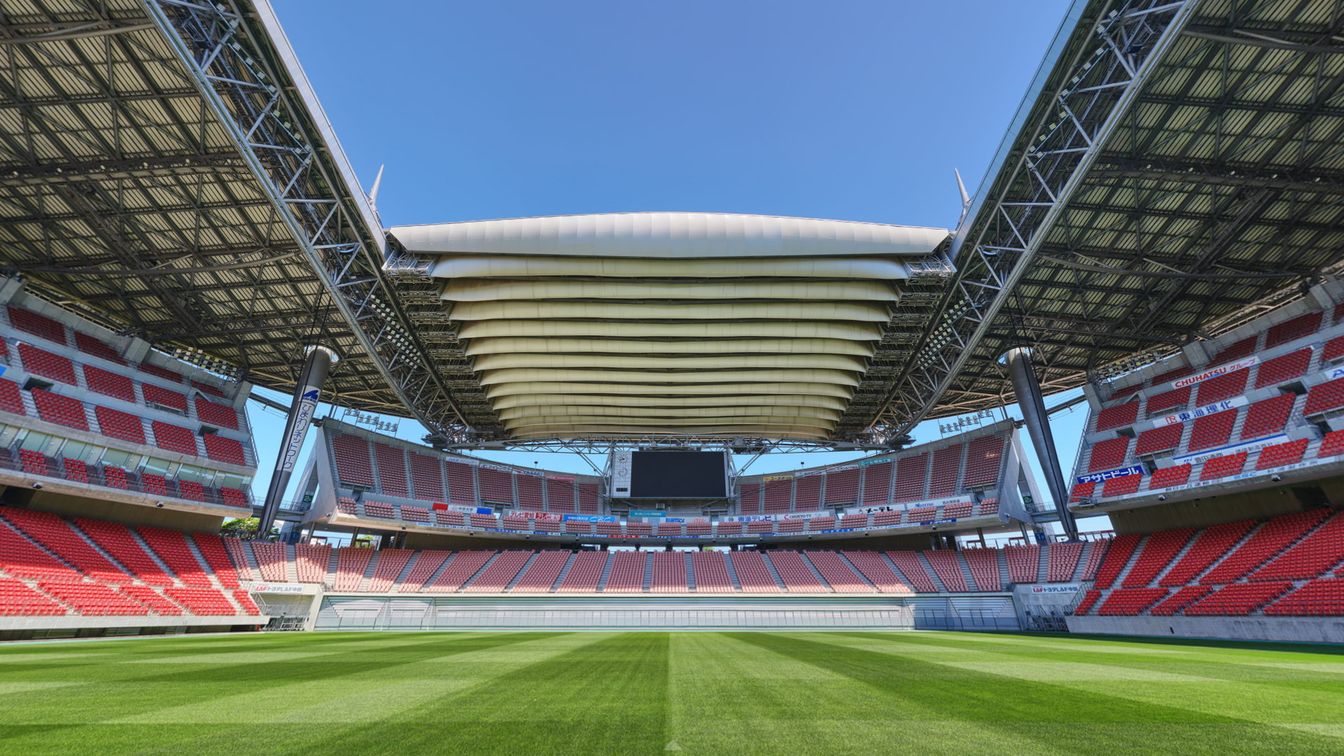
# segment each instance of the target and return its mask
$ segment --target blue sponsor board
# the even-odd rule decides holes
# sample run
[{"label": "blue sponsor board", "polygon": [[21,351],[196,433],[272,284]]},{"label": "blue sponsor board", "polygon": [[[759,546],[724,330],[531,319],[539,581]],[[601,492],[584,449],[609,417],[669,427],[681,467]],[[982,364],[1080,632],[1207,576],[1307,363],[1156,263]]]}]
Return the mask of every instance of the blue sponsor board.
[{"label": "blue sponsor board", "polygon": [[1135,475],[1140,475],[1144,472],[1142,466],[1135,465],[1092,473],[1076,477],[1076,483],[1082,484],[1092,482],[1103,482],[1110,479]]},{"label": "blue sponsor board", "polygon": [[663,510],[630,510],[628,514],[632,517],[649,518],[661,518],[665,515]]},{"label": "blue sponsor board", "polygon": [[590,515],[566,514],[562,516],[564,521],[575,521],[591,523],[610,522],[618,522],[618,517],[611,515],[604,516],[600,515]]}]

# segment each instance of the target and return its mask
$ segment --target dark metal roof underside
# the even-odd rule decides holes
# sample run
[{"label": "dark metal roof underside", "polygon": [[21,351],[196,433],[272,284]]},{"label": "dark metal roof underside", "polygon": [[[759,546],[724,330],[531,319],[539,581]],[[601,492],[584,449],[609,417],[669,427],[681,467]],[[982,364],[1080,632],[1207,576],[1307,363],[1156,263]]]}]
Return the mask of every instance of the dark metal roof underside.
[{"label": "dark metal roof underside", "polygon": [[1,0],[0,19],[0,265],[24,275],[30,290],[113,328],[135,333],[160,347],[191,346],[242,368],[247,380],[282,390],[293,388],[306,343],[330,343],[344,354],[327,387],[340,403],[398,414],[407,412],[360,347],[225,132],[204,105],[187,72],[137,0]]},{"label": "dark metal roof underside", "polygon": [[[1318,0],[1201,3],[1187,27],[1153,73],[966,366],[930,415],[945,416],[1013,401],[997,359],[1011,345],[1026,343],[1037,346],[1046,392],[1081,386],[1089,373],[1120,371],[1147,361],[1134,355],[1169,355],[1191,340],[1220,334],[1302,294],[1302,284],[1340,270],[1344,246],[1344,5]],[[1094,3],[1088,17],[1094,20],[1107,3]],[[1086,21],[1074,34],[1081,39],[1091,32]]]}]

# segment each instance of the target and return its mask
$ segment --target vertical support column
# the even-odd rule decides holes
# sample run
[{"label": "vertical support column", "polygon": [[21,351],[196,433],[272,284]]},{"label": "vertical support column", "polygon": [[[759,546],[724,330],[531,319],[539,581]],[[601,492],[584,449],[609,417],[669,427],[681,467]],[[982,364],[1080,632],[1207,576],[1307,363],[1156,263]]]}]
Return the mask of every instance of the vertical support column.
[{"label": "vertical support column", "polygon": [[1031,350],[1026,347],[1015,347],[1005,352],[1001,359],[1007,367],[1017,400],[1038,458],[1041,464],[1062,526],[1069,540],[1077,540],[1077,528],[1073,515],[1067,508],[1069,491],[1060,465],[1032,358]]},{"label": "vertical support column", "polygon": [[321,388],[332,366],[339,362],[339,356],[329,347],[319,345],[309,347],[304,367],[294,391],[281,444],[264,503],[258,529],[258,537],[265,537],[278,512],[280,501],[291,477],[310,424],[320,399]]}]

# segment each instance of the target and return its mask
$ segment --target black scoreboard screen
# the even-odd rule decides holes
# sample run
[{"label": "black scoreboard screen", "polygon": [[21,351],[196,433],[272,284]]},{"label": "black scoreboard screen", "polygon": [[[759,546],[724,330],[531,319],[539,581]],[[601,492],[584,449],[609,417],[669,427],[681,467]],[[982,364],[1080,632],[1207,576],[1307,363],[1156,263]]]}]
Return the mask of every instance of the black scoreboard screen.
[{"label": "black scoreboard screen", "polygon": [[692,499],[727,498],[727,456],[725,452],[679,451],[636,451],[631,453],[629,498],[654,499]]}]

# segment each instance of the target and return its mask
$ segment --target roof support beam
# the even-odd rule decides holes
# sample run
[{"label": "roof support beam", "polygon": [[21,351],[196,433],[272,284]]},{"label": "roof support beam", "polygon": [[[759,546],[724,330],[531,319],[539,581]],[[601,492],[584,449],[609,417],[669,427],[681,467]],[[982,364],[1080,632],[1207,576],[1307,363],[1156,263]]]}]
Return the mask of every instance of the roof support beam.
[{"label": "roof support beam", "polygon": [[1113,132],[1117,129],[1147,79],[1189,21],[1199,1],[1130,0],[1098,23],[1091,41],[1069,65],[1049,108],[1019,132],[1027,138],[988,202],[957,231],[953,257],[959,269],[936,318],[887,396],[887,408],[874,426],[875,435],[891,443],[901,438],[937,403],[970,357]]}]

